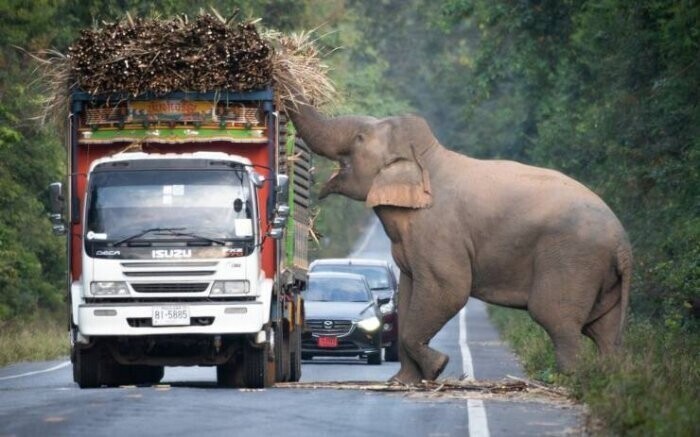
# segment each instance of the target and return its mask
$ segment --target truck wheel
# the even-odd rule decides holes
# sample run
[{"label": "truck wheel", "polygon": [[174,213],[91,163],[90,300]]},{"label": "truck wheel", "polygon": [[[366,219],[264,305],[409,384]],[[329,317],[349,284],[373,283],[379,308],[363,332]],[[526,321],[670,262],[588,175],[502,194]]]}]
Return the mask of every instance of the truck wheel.
[{"label": "truck wheel", "polygon": [[301,329],[297,325],[290,335],[290,374],[289,381],[294,382],[298,382],[302,376],[301,365],[302,354],[301,351]]},{"label": "truck wheel", "polygon": [[73,373],[74,381],[78,384],[80,388],[95,388],[101,386],[100,377],[100,350],[99,346],[96,345],[87,349],[75,348],[73,352],[74,359],[73,366]]},{"label": "truck wheel", "polygon": [[367,356],[367,363],[371,365],[381,365],[382,363],[381,350],[380,351],[372,353],[368,353]]},{"label": "truck wheel", "polygon": [[244,351],[243,359],[244,373],[244,386],[247,388],[263,388],[271,386],[274,382],[274,374],[275,370],[274,361],[270,359],[270,354],[269,347],[266,346],[258,348],[247,346]]},{"label": "truck wheel", "polygon": [[399,361],[398,344],[398,340],[394,341],[392,344],[384,349],[385,353],[384,357],[387,362],[397,362]]},{"label": "truck wheel", "polygon": [[73,369],[74,381],[82,388],[93,388],[103,386],[101,385],[115,386],[123,384],[124,370],[125,366],[122,366],[117,363],[103,344],[97,343],[89,348],[77,348],[73,351],[74,357]]},{"label": "truck wheel", "polygon": [[282,326],[278,326],[274,331],[275,341],[274,339],[275,369],[275,378],[276,382],[283,382],[288,380],[289,376],[289,337],[284,335],[284,330]]}]

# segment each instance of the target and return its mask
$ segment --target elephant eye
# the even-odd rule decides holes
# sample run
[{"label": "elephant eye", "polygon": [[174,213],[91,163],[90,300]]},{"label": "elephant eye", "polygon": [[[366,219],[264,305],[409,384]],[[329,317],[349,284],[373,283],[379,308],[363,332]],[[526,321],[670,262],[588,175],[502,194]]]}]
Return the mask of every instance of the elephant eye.
[{"label": "elephant eye", "polygon": [[358,133],[355,138],[356,142],[364,142],[365,140],[365,135],[362,133]]}]

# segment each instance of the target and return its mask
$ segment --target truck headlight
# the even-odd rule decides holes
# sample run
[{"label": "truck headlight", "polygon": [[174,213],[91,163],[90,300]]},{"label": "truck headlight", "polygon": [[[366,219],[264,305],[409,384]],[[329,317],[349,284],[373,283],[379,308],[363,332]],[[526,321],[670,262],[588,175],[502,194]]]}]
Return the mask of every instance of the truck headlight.
[{"label": "truck headlight", "polygon": [[393,312],[394,312],[395,308],[394,304],[391,301],[387,303],[380,306],[380,312],[383,314],[389,314]]},{"label": "truck headlight", "polygon": [[97,297],[120,296],[126,296],[130,295],[126,282],[92,282],[90,285],[90,290],[92,295]]},{"label": "truck headlight", "polygon": [[210,292],[210,296],[244,295],[250,293],[250,286],[248,280],[238,280],[236,281],[217,281],[214,283]]},{"label": "truck headlight", "polygon": [[377,330],[381,325],[381,321],[375,316],[373,316],[362,320],[357,323],[360,328],[365,331],[372,332]]}]

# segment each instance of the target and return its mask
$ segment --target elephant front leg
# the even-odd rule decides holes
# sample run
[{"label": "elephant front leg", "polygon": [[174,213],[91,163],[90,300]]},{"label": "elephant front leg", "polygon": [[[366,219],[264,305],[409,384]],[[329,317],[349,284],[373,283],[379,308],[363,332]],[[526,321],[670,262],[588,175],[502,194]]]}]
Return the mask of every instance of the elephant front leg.
[{"label": "elephant front leg", "polygon": [[443,372],[449,361],[449,356],[430,347],[429,342],[441,328],[463,308],[468,299],[471,283],[470,278],[453,271],[450,277],[414,278],[412,294],[408,309],[405,313],[403,328],[400,332],[402,347],[418,366],[424,380],[434,380]]},{"label": "elephant front leg", "polygon": [[402,271],[400,275],[398,294],[399,335],[399,352],[400,370],[389,380],[405,384],[414,384],[419,383],[422,379],[422,374],[418,365],[407,352],[401,339],[401,334],[406,328],[406,317],[412,292],[412,279]]}]

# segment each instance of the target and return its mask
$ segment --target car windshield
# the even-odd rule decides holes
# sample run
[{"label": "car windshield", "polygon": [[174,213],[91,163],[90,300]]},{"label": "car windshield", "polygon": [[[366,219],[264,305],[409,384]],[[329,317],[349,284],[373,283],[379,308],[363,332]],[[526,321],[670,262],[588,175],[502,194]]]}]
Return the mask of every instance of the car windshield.
[{"label": "car windshield", "polygon": [[381,266],[350,265],[328,264],[319,264],[313,267],[313,272],[341,272],[359,274],[364,276],[367,280],[371,289],[373,290],[382,289],[387,289],[391,287],[388,273],[386,268]]},{"label": "car windshield", "polygon": [[87,239],[117,240],[130,237],[146,239],[173,238],[173,232],[143,232],[148,230],[173,229],[183,232],[198,233],[210,238],[229,239],[251,237],[253,208],[247,173],[241,170],[146,170],[142,171],[121,171],[99,172],[91,175],[87,219]]},{"label": "car windshield", "polygon": [[348,302],[370,302],[371,298],[363,282],[359,280],[344,278],[311,278],[309,282],[308,290],[304,292],[304,299],[308,301]]}]

